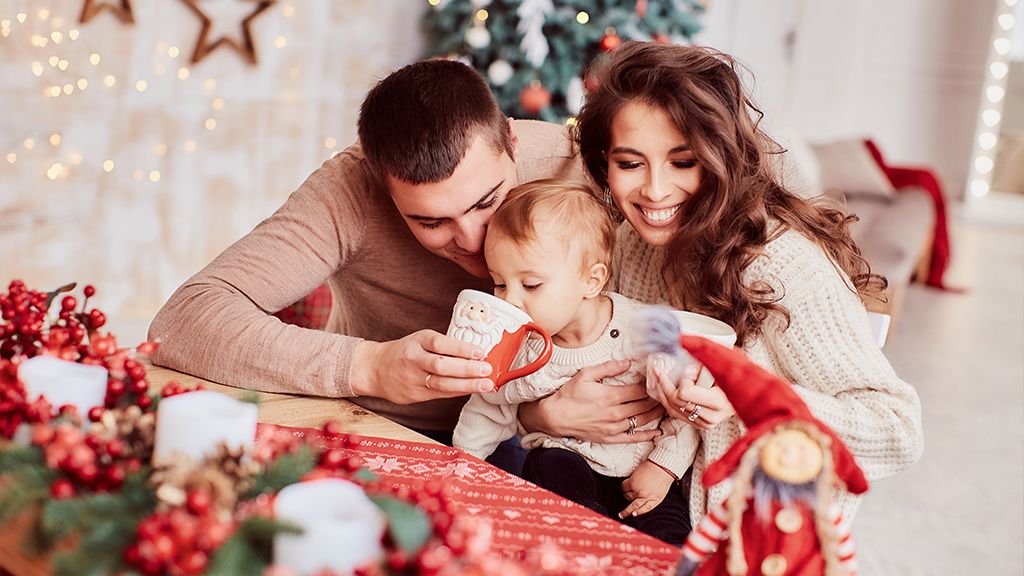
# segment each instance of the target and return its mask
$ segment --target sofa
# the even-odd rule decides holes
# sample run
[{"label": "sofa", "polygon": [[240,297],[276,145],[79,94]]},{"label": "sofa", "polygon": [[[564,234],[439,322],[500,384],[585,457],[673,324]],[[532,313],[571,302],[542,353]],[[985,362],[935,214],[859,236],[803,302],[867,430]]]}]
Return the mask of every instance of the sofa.
[{"label": "sofa", "polygon": [[934,172],[927,168],[891,165],[886,162],[877,144],[868,138],[809,144],[789,134],[775,137],[786,150],[781,161],[784,185],[804,197],[828,196],[844,205],[847,212],[859,218],[851,227],[851,234],[874,272],[886,277],[889,285],[883,299],[865,298],[865,306],[869,311],[885,316],[885,329],[880,341],[894,328],[907,287],[914,281],[943,288],[943,275],[949,261],[949,247],[944,198],[940,182]]}]

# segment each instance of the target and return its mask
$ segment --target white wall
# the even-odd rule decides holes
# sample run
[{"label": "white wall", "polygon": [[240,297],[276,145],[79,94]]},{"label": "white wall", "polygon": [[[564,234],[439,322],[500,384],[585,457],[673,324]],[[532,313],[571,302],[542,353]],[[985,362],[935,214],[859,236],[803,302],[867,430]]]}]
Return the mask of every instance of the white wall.
[{"label": "white wall", "polygon": [[753,70],[758,83],[756,94],[767,113],[779,116],[769,123],[789,125],[811,141],[869,136],[877,141],[891,162],[928,165],[938,170],[949,196],[958,198],[963,195],[996,0],[717,0],[710,5],[706,30],[697,41],[716,46],[740,58]]}]

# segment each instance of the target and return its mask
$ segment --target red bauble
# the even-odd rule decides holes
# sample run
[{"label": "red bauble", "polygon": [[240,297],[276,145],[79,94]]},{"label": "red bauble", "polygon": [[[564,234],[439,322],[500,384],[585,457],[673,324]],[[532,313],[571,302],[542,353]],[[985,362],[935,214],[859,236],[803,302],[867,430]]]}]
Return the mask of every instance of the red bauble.
[{"label": "red bauble", "polygon": [[671,43],[671,39],[669,36],[662,34],[655,34],[653,37],[653,42],[660,44],[667,44]]},{"label": "red bauble", "polygon": [[198,516],[204,515],[209,509],[212,503],[212,497],[206,490],[192,490],[188,492],[186,503],[188,509],[194,514]]},{"label": "red bauble", "polygon": [[537,114],[549,106],[551,102],[551,93],[538,82],[535,81],[523,89],[520,93],[520,104],[524,111],[530,114]]},{"label": "red bauble", "polygon": [[602,38],[599,45],[602,51],[608,52],[616,48],[621,44],[622,40],[614,31],[608,31]]},{"label": "red bauble", "polygon": [[75,495],[75,489],[71,481],[65,478],[59,478],[51,486],[51,494],[56,499],[66,499]]}]

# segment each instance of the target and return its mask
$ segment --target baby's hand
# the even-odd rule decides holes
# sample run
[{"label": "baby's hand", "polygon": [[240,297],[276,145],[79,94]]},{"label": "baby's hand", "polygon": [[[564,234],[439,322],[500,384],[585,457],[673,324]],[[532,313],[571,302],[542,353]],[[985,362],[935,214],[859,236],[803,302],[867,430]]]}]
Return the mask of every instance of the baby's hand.
[{"label": "baby's hand", "polygon": [[675,365],[673,358],[665,354],[658,353],[648,356],[646,371],[646,385],[649,396],[660,401],[667,395],[672,395],[681,385],[694,385],[701,366],[694,363],[688,364],[676,378],[672,375],[679,372],[673,369]]},{"label": "baby's hand", "polygon": [[631,515],[638,516],[651,511],[662,502],[675,480],[671,474],[656,464],[648,460],[640,464],[630,477],[623,482],[622,487],[624,496],[632,502],[619,514],[619,518],[624,518]]}]

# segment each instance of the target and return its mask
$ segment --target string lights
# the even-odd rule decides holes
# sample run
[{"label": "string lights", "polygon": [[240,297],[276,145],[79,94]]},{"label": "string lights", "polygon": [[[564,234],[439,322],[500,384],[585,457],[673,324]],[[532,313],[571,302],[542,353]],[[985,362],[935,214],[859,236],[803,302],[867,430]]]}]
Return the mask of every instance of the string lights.
[{"label": "string lights", "polygon": [[987,62],[981,109],[979,114],[968,183],[969,195],[974,198],[981,198],[990,194],[992,177],[1006,90],[1006,83],[1009,66],[1007,61],[1012,48],[1010,36],[1015,26],[1019,25],[1014,10],[1021,0],[1000,0],[997,5],[991,45]]}]

